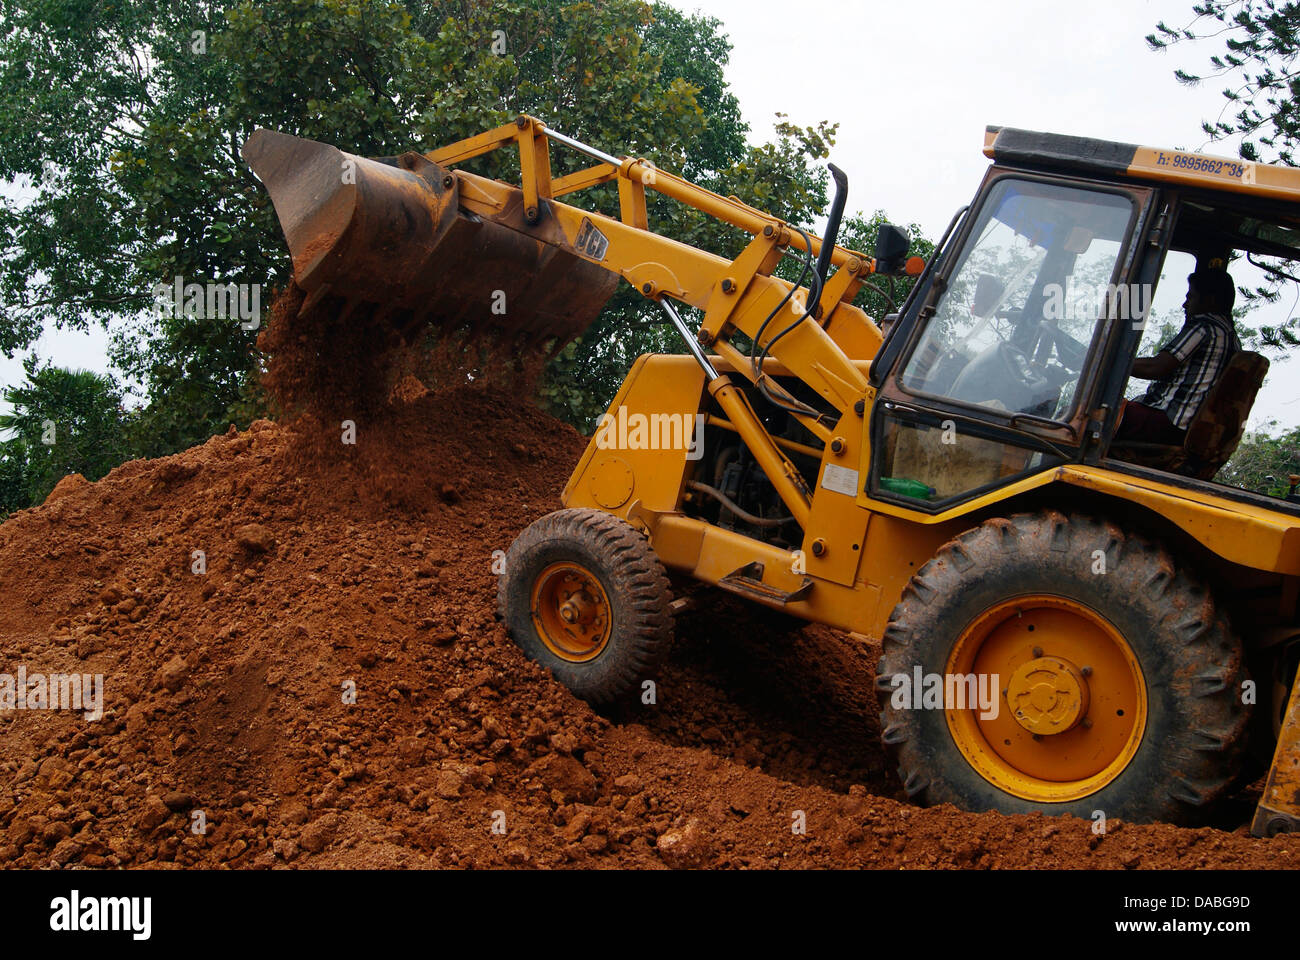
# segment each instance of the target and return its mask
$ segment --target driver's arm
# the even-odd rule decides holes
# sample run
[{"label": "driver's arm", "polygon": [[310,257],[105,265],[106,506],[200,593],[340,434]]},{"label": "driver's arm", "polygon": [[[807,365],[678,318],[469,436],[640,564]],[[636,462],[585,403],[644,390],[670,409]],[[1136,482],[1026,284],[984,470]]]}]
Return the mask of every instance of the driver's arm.
[{"label": "driver's arm", "polygon": [[1148,358],[1137,358],[1133,363],[1132,376],[1145,380],[1164,380],[1173,374],[1180,366],[1180,361],[1167,350],[1161,350],[1156,356]]},{"label": "driver's arm", "polygon": [[1189,318],[1175,337],[1152,358],[1137,358],[1134,362],[1132,375],[1140,379],[1151,380],[1163,380],[1173,375],[1204,343],[1207,335],[1207,323],[1199,318]]}]

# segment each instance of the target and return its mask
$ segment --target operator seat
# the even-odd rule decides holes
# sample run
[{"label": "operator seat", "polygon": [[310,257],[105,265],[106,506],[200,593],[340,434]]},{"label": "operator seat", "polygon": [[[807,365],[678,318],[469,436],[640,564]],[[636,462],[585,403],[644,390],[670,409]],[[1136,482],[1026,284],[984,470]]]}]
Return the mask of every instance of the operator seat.
[{"label": "operator seat", "polygon": [[1243,435],[1246,421],[1269,368],[1269,361],[1259,353],[1239,350],[1231,359],[1190,423],[1182,446],[1133,441],[1112,443],[1109,452],[1111,458],[1205,480],[1212,479],[1235,451]]}]

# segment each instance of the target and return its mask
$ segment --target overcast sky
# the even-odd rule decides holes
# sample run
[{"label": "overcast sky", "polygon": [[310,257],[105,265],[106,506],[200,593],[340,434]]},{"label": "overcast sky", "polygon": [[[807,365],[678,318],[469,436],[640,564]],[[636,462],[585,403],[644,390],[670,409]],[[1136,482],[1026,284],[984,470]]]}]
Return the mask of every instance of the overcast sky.
[{"label": "overcast sky", "polygon": [[[988,162],[981,152],[985,124],[997,124],[1232,155],[1233,146],[1207,145],[1199,124],[1222,111],[1221,81],[1189,89],[1173,80],[1175,66],[1198,72],[1216,46],[1182,46],[1161,55],[1148,50],[1143,39],[1160,19],[1179,27],[1189,20],[1192,0],[1096,0],[1077,4],[935,0],[907,3],[744,0],[670,0],[685,11],[700,10],[721,20],[734,46],[727,76],[757,139],[769,138],[775,111],[807,126],[825,118],[841,124],[832,158],[850,177],[849,211],[884,209],[898,222],[918,222],[932,239],[942,231],[955,209],[969,200]],[[106,334],[48,333],[36,348],[42,357],[66,366],[105,370]],[[1250,422],[1253,427],[1272,419],[1287,427],[1300,422],[1300,405],[1286,380],[1297,372],[1296,362],[1275,363]],[[0,358],[0,384],[16,383],[23,375],[19,361]],[[1275,309],[1285,316],[1292,305],[1289,300]],[[561,130],[564,118],[547,118]],[[599,144],[617,154],[618,144]]]}]

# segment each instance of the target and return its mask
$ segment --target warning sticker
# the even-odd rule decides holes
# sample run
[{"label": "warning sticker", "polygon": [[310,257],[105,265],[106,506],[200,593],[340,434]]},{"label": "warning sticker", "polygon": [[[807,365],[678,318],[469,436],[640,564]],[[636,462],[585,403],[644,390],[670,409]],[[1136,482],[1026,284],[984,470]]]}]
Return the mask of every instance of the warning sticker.
[{"label": "warning sticker", "polygon": [[821,481],[821,487],[852,497],[856,497],[859,474],[856,470],[832,464],[827,464],[824,469]]}]

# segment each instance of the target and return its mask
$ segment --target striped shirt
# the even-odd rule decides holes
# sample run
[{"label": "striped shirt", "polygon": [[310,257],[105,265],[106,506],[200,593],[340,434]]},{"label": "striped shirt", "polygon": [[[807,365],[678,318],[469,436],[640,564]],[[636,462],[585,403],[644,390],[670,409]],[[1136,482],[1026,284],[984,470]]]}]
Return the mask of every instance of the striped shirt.
[{"label": "striped shirt", "polygon": [[1186,430],[1215,382],[1225,369],[1233,354],[1242,349],[1232,321],[1222,315],[1205,313],[1190,318],[1179,332],[1163,349],[1179,361],[1180,367],[1167,379],[1154,382],[1140,400],[1144,404],[1164,411],[1172,423],[1180,429]]}]

